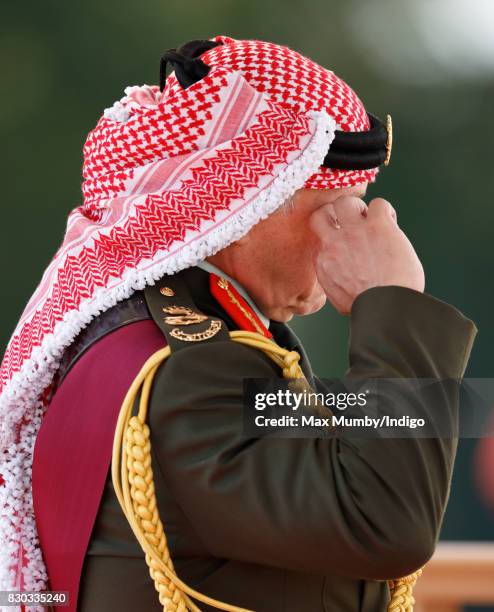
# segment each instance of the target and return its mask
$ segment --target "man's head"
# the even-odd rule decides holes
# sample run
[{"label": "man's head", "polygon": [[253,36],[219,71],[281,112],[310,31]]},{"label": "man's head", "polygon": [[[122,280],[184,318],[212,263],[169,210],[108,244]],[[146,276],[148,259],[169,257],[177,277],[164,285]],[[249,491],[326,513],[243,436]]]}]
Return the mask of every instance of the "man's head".
[{"label": "man's head", "polygon": [[[295,314],[308,314],[316,311],[324,305],[326,297],[317,279],[314,255],[319,241],[310,223],[311,214],[320,207],[344,195],[363,196],[368,183],[375,180],[377,168],[361,162],[373,151],[367,151],[354,167],[351,157],[359,147],[364,147],[365,138],[373,139],[369,131],[358,145],[344,141],[339,144],[346,165],[320,166],[286,204],[255,225],[241,238],[208,259],[240,282],[267,316],[277,321],[288,321]],[[337,75],[289,48],[271,43],[254,40],[241,41],[224,36],[216,36],[210,41],[191,41],[177,50],[194,58],[200,52],[202,61],[213,68],[226,67],[240,72],[253,88],[281,106],[297,112],[323,111],[335,120],[337,130],[346,133],[361,133],[372,127],[364,106],[354,91]],[[179,92],[182,86],[172,73],[166,82],[169,93]],[[377,142],[370,142],[370,149],[377,148]],[[332,149],[337,149],[335,139]]]},{"label": "man's head", "polygon": [[294,314],[303,315],[313,313],[324,306],[326,299],[325,294],[317,279],[314,255],[319,241],[311,225],[311,215],[322,206],[331,202],[342,196],[355,196],[360,198],[365,195],[367,184],[343,189],[299,189],[292,199],[275,212],[252,228],[247,235],[208,259],[212,263],[237,280],[246,290],[264,314],[274,320],[286,322],[292,318]]},{"label": "man's head", "polygon": [[[146,230],[139,232],[143,245],[132,239],[124,242],[118,232],[117,243],[130,250],[117,261],[134,262],[134,256],[156,260],[158,271],[179,271],[208,257],[244,285],[267,316],[280,321],[318,310],[326,301],[315,272],[314,252],[320,238],[308,222],[313,211],[343,195],[362,195],[368,183],[374,182],[380,164],[388,162],[391,144],[390,127],[371,115],[349,85],[330,70],[286,46],[255,40],[236,40],[223,35],[207,40],[195,40],[165,52],[160,63],[160,86],[128,87],[126,96],[109,108],[89,136],[84,147],[84,217],[98,224],[121,223],[122,198],[133,197],[132,208]],[[174,71],[167,76],[167,61],[171,63]],[[138,234],[133,226],[128,227],[133,237]]]}]

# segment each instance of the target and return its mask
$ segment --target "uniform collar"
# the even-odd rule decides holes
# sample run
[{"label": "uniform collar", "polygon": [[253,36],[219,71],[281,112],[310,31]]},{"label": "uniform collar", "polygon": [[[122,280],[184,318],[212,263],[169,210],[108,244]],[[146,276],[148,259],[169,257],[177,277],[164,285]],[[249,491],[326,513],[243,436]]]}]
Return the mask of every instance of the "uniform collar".
[{"label": "uniform collar", "polygon": [[247,302],[261,321],[265,327],[269,329],[270,321],[258,308],[255,303],[238,281],[231,277],[216,266],[205,260],[203,260],[195,265],[207,272],[212,273],[224,278],[233,285],[238,292]]}]

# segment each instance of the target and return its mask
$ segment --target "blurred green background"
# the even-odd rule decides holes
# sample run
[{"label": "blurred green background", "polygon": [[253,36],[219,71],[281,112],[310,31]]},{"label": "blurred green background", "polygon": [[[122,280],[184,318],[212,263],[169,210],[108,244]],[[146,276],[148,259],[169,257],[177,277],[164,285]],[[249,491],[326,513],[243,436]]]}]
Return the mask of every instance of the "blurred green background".
[{"label": "blurred green background", "polygon": [[[4,347],[26,302],[62,239],[67,212],[80,204],[82,144],[104,109],[123,96],[126,85],[158,83],[159,57],[164,50],[191,39],[225,34],[238,38],[258,38],[289,45],[336,72],[357,91],[369,110],[383,117],[390,112],[394,123],[394,146],[392,162],[369,190],[369,198],[379,195],[391,201],[397,210],[400,224],[410,238],[424,264],[428,292],[458,307],[478,324],[479,332],[467,375],[478,377],[493,376],[491,348],[494,344],[493,234],[494,220],[492,164],[494,133],[494,2],[490,0],[388,0],[238,1],[216,0],[179,2],[171,0],[57,2],[28,0],[22,3],[2,2],[0,57],[2,88],[0,110],[2,191],[1,204],[2,315],[1,342]],[[494,536],[494,508],[487,508],[474,484],[475,440],[461,440],[451,499],[441,535],[445,539],[485,539]],[[346,369],[348,320],[327,307],[321,313],[294,322],[294,328],[305,341],[316,371],[322,376],[337,376]]]}]

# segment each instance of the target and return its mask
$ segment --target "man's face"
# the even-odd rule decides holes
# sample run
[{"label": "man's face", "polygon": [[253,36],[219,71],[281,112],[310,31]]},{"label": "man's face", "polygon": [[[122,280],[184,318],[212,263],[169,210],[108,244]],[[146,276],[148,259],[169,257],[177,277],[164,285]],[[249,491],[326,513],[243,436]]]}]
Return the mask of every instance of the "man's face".
[{"label": "man's face", "polygon": [[214,256],[208,259],[234,278],[242,285],[265,315],[271,319],[282,322],[290,321],[294,314],[303,315],[315,312],[324,306],[326,297],[318,281],[315,270],[314,258],[319,242],[309,224],[310,215],[320,207],[344,195],[365,196],[366,184],[351,188],[336,190],[317,190],[301,189],[295,194],[293,205],[281,208],[259,223],[243,238]]}]

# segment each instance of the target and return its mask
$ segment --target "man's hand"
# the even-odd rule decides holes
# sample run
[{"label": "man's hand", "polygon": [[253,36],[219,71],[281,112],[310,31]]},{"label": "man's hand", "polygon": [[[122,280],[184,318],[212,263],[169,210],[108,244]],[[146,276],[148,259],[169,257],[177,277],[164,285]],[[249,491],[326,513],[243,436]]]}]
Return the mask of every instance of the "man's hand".
[{"label": "man's hand", "polygon": [[331,303],[341,314],[348,314],[356,297],[367,289],[378,286],[397,285],[423,292],[425,284],[424,272],[420,261],[407,237],[398,227],[396,213],[390,203],[381,198],[372,199],[368,207],[361,199],[351,196],[343,196],[319,208],[311,215],[310,223],[320,242],[315,257],[316,270],[319,281]]}]

